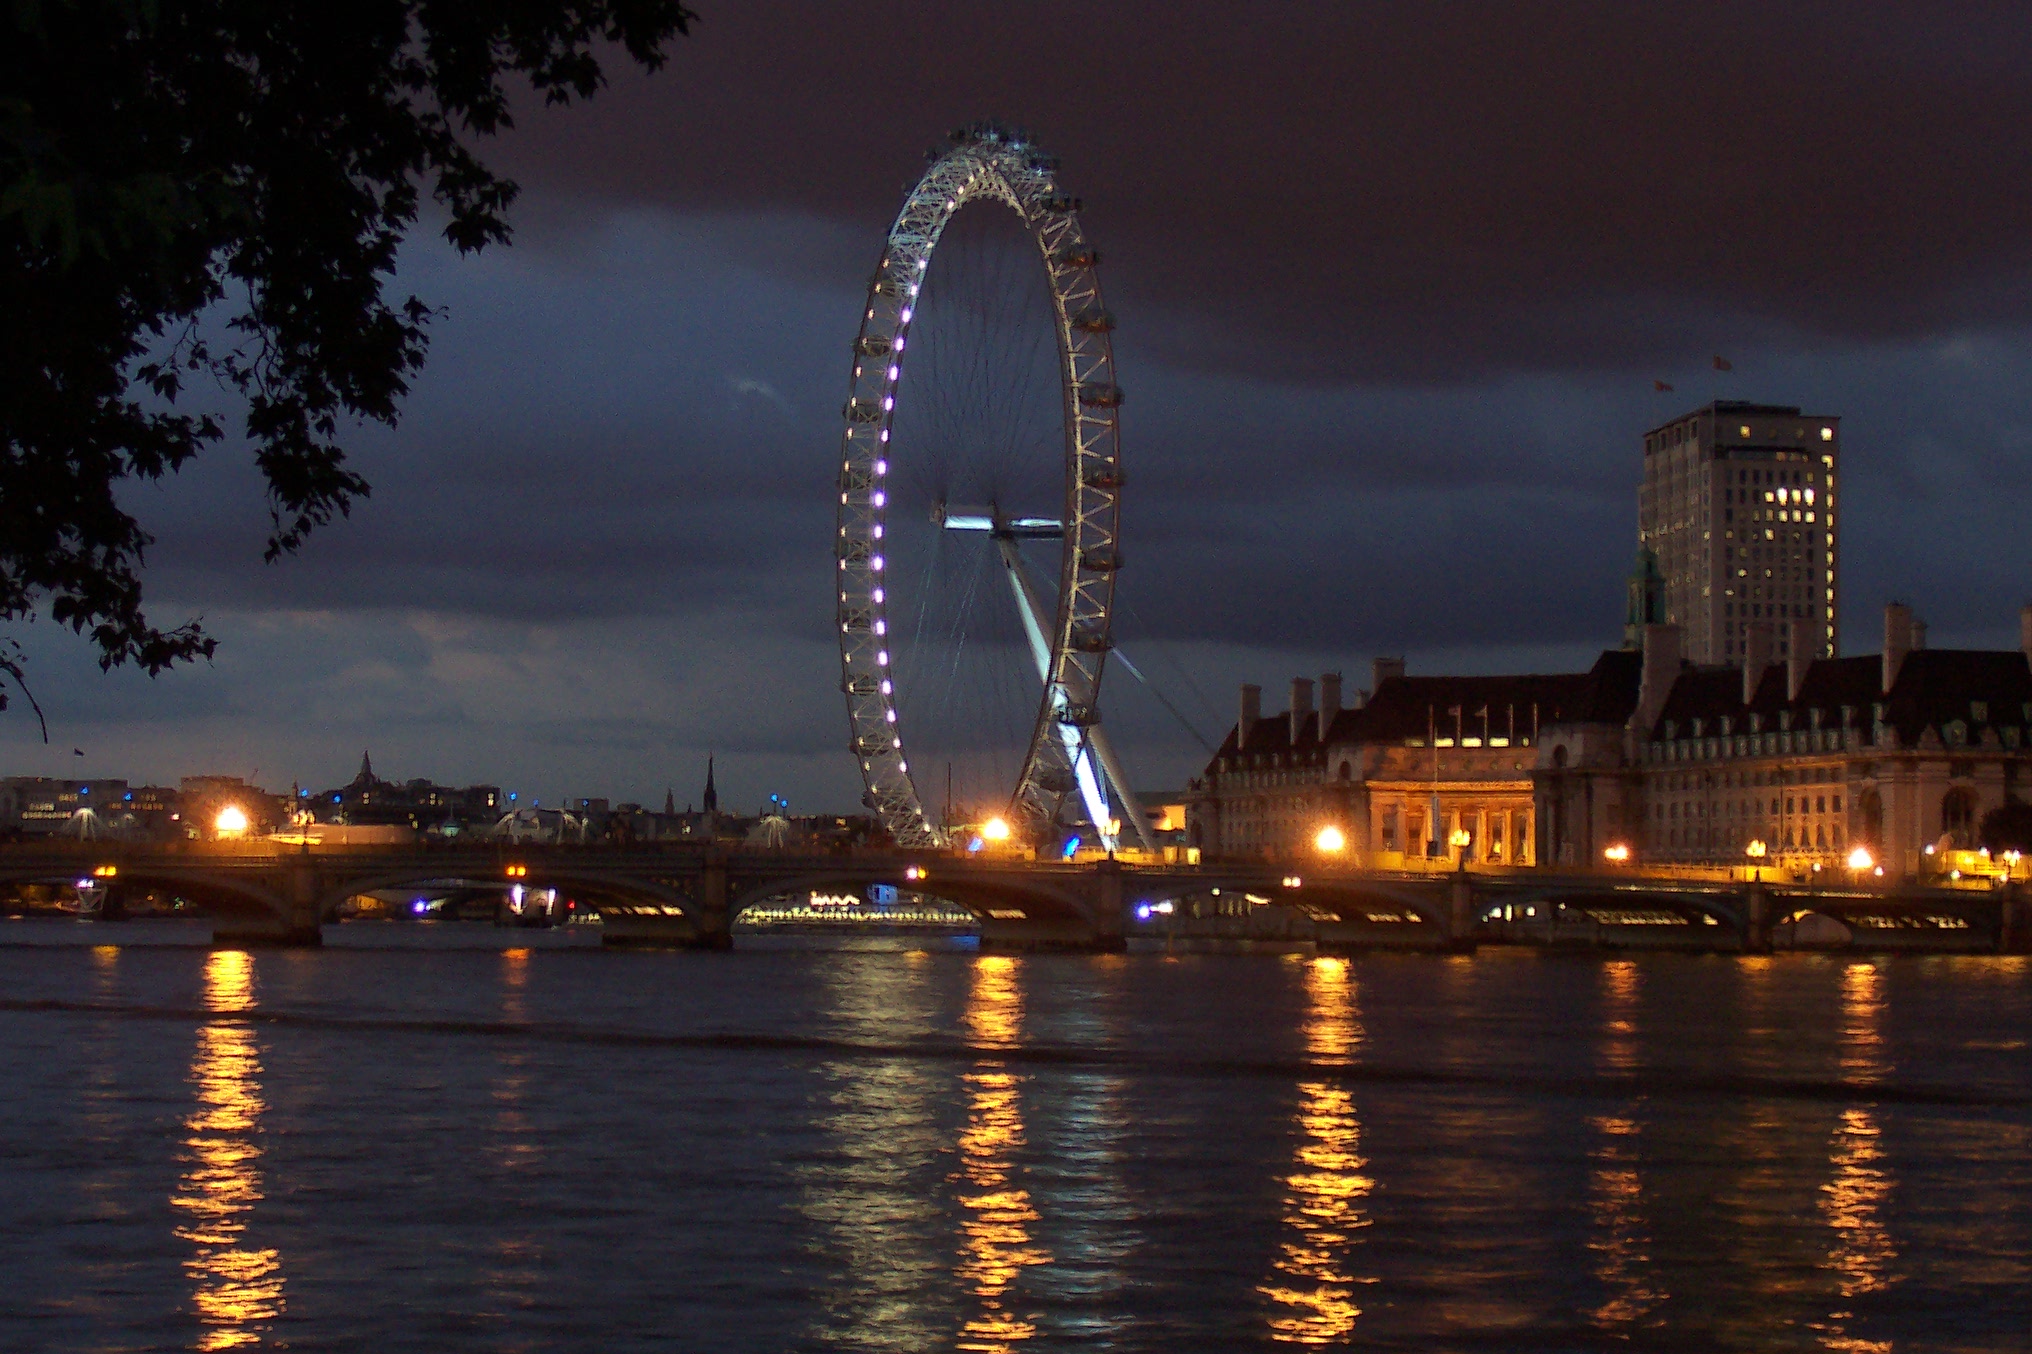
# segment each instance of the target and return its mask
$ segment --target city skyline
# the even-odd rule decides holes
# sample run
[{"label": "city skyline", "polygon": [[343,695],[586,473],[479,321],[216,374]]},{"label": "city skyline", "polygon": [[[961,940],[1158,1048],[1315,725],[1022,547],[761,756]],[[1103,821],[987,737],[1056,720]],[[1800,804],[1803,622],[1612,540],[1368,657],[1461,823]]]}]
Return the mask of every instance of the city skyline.
[{"label": "city skyline", "polygon": [[[824,576],[829,469],[856,294],[919,147],[987,111],[1032,128],[1063,157],[1106,255],[1127,403],[1123,645],[1176,662],[1206,696],[1179,699],[1214,734],[1235,681],[1264,673],[1360,667],[1372,653],[1404,652],[1419,671],[1565,670],[1615,638],[1630,557],[1641,432],[1714,397],[1781,403],[1840,415],[1846,448],[1842,629],[1866,635],[1885,600],[1913,602],[1942,646],[2011,647],[2007,618],[2026,590],[2010,500],[1984,488],[2021,466],[2032,427],[2022,214],[1998,172],[1933,164],[1950,144],[2009,159],[2022,97],[2001,65],[2012,35],[1887,8],[1883,23],[1818,34],[1792,18],[1747,21],[1702,47],[1718,87],[1754,81],[1771,42],[1792,38],[1820,103],[1666,114],[1635,97],[1662,59],[1641,50],[1678,21],[1601,19],[1549,52],[1544,31],[1498,33],[1521,73],[1505,74],[1468,38],[1426,31],[1367,93],[1292,93],[1211,122],[1161,101],[1101,119],[1078,67],[1044,69],[1023,41],[988,56],[965,17],[912,19],[929,55],[975,52],[978,79],[911,86],[854,136],[813,128],[812,101],[838,98],[825,21],[758,65],[772,16],[718,16],[659,78],[626,80],[589,112],[530,113],[502,157],[528,188],[515,250],[461,263],[424,238],[411,244],[400,280],[448,309],[401,431],[356,442],[376,495],[291,562],[259,564],[265,519],[244,468],[224,453],[131,500],[160,539],[150,572],[158,615],[204,614],[224,641],[218,660],[156,680],[99,676],[81,642],[41,624],[24,633],[53,740],[43,749],[25,706],[0,726],[11,772],[161,779],[205,771],[338,784],[367,744],[402,773],[658,802],[716,747],[729,800],[853,809],[859,793],[839,722]],[[1118,69],[1123,91],[1152,91],[1187,70],[1248,77],[1260,59],[1255,35],[1216,48],[1164,34]],[[1110,682],[1135,780],[1175,785],[1205,757],[1175,726]],[[1797,185],[1779,225],[1741,215],[1742,190],[1685,193],[1674,212],[1646,208],[1686,165]],[[1478,108],[1527,80],[1567,86],[1572,103],[1524,100],[1516,138],[1444,114],[1450,94]],[[1380,66],[1359,33],[1323,28],[1317,59]],[[1321,125],[1371,132],[1357,149],[1268,132]],[[1202,267],[1223,241],[1253,251],[1248,280]],[[1858,183],[1903,185],[1854,232]],[[1614,132],[1577,151],[1558,134],[1592,118]],[[727,98],[736,70],[784,99]],[[1381,192],[1422,163],[1413,203]],[[1594,215],[1559,203],[1583,183],[1597,189]],[[1509,185],[1508,233],[1482,218]],[[1613,222],[1636,243],[1603,249]]]}]

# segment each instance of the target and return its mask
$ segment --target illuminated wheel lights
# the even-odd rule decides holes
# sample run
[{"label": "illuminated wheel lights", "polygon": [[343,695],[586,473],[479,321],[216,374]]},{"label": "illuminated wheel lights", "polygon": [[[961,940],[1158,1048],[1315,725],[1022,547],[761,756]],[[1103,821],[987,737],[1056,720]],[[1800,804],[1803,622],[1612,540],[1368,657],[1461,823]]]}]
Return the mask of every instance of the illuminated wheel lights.
[{"label": "illuminated wheel lights", "polygon": [[[1095,269],[1100,257],[1081,233],[1078,202],[1055,182],[1056,160],[1040,155],[1020,135],[978,126],[958,135],[909,193],[889,234],[868,291],[863,320],[854,341],[849,398],[843,407],[843,450],[836,540],[842,668],[852,747],[862,768],[867,804],[901,847],[945,847],[909,775],[888,648],[884,556],[873,551],[884,538],[891,432],[916,301],[940,236],[953,214],[972,201],[996,201],[1015,213],[1038,245],[1055,313],[1065,414],[1067,505],[1058,604],[1047,671],[1027,756],[1010,801],[1010,817],[1036,831],[1052,821],[1074,775],[1074,758],[1059,727],[1061,710],[1095,706],[1105,660],[1119,550],[1119,387],[1113,378],[1112,317],[1104,306]],[[1088,642],[1075,649],[1075,632]]]}]

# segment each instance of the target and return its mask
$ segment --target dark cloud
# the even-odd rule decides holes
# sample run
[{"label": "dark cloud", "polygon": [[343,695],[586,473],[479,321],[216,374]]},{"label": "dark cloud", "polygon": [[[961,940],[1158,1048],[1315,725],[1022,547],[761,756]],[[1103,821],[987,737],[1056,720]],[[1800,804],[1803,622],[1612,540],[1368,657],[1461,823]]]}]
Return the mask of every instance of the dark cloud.
[{"label": "dark cloud", "polygon": [[[829,580],[840,405],[866,271],[925,145],[984,113],[1023,123],[1060,154],[1105,254],[1127,391],[1123,648],[1208,733],[1232,719],[1233,685],[1337,668],[1363,686],[1371,656],[1407,652],[1416,671],[1565,670],[1618,641],[1644,429],[1717,396],[1798,404],[1845,419],[1845,643],[1865,649],[1884,599],[1917,603],[1938,643],[2011,644],[2032,569],[2016,498],[2032,446],[2032,199],[2021,189],[2032,138],[2032,20],[2021,6],[1302,5],[1141,7],[712,4],[664,76],[622,79],[590,108],[533,113],[497,157],[527,183],[517,248],[462,261],[427,239],[407,250],[398,283],[445,310],[400,430],[362,432],[351,445],[376,493],[290,561],[259,563],[268,525],[253,471],[229,449],[130,499],[159,538],[150,575],[159,619],[203,613],[225,641],[218,662],[154,681],[97,675],[82,644],[41,624],[25,633],[60,740],[87,747],[96,772],[160,777],[218,769],[321,784],[349,777],[363,745],[387,771],[642,799],[691,798],[708,750],[731,797],[849,808],[859,795],[841,724]],[[1140,780],[1175,784],[1204,756],[1161,706],[1119,671],[1109,675],[1108,719]],[[20,769],[72,769],[18,721],[0,721],[0,742]]]},{"label": "dark cloud", "polygon": [[2016,5],[1682,3],[1165,5],[958,6],[920,0],[904,3],[711,5],[664,75],[623,78],[588,109],[530,113],[503,157],[533,188],[583,201],[801,213],[863,224],[866,244],[792,256],[758,239],[765,266],[833,279],[867,267],[877,231],[919,165],[915,152],[955,125],[990,114],[1019,122],[1065,156],[1067,182],[1084,195],[1119,295],[1163,321],[1140,339],[1169,358],[1232,370],[1457,381],[1483,371],[1640,367],[1795,335],[1845,340],[1898,337],[2027,316],[2032,204],[2021,183],[2032,149],[2032,11]]}]

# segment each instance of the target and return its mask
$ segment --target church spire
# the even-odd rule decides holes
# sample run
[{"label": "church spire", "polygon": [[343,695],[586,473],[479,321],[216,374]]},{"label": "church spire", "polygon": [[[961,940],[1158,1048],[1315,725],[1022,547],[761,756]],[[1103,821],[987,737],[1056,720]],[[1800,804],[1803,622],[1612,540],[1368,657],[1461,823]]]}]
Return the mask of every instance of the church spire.
[{"label": "church spire", "polygon": [[717,813],[718,801],[715,784],[713,755],[709,753],[708,770],[702,802],[702,810],[707,813]]},{"label": "church spire", "polygon": [[666,796],[666,800],[663,812],[666,816],[675,816],[674,797],[674,790],[667,786]]},{"label": "church spire", "polygon": [[373,784],[375,780],[368,751],[363,750],[361,767],[355,781],[355,785],[368,786]]}]

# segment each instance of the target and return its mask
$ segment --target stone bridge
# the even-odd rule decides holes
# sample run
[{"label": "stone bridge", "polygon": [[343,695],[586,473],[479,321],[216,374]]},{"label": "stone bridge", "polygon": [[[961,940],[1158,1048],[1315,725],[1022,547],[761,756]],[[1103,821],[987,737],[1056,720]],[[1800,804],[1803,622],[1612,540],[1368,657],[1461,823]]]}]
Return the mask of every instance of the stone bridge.
[{"label": "stone bridge", "polygon": [[1078,865],[918,853],[784,854],[657,844],[625,847],[483,844],[381,847],[41,842],[0,846],[0,885],[101,879],[115,890],[154,890],[189,899],[209,913],[221,943],[314,945],[345,899],[364,893],[429,888],[504,890],[512,883],[555,888],[601,912],[605,941],[724,948],[740,912],[773,896],[854,891],[881,883],[947,900],[975,914],[985,948],[1119,950],[1146,910],[1171,901],[1173,918],[1204,913],[1215,935],[1222,917],[1275,906],[1277,915],[1302,918],[1305,936],[1329,947],[1471,948],[1481,941],[1583,942],[1614,932],[1620,944],[1659,941],[1699,949],[1767,949],[1777,929],[1808,911],[1832,918],[1871,940],[1897,930],[1909,946],[2014,951],[2025,949],[2029,927],[2018,892],[1915,887],[1827,888],[1647,876],[1627,871],[1562,874],[1534,869],[1439,872],[1384,872],[1235,864],[1143,867],[1110,861]]}]

